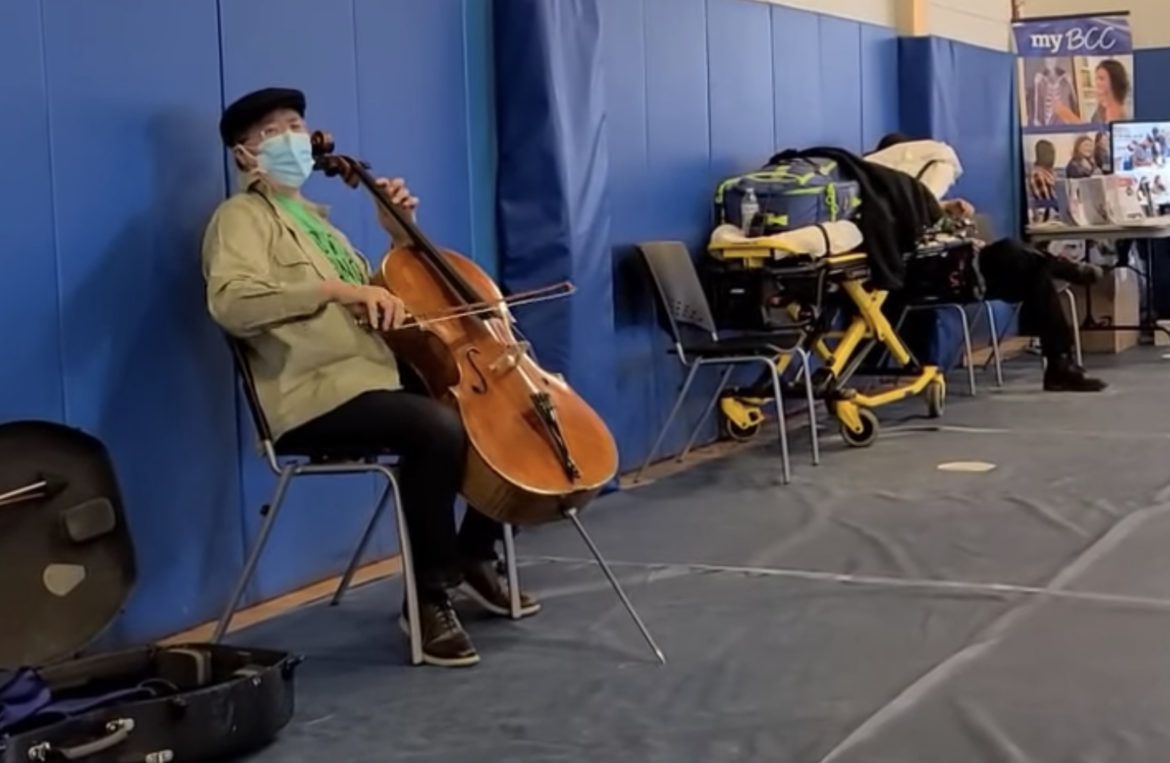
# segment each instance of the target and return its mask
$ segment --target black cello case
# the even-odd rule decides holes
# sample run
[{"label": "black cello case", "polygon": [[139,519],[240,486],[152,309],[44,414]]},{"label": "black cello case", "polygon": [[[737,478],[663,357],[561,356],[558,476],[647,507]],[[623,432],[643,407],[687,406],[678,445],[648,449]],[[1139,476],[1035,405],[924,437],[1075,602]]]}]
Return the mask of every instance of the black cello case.
[{"label": "black cello case", "polygon": [[134,549],[112,463],[102,442],[80,431],[56,424],[36,421],[0,424],[0,658],[0,763],[34,763],[71,760],[98,763],[178,763],[228,760],[264,747],[290,721],[294,708],[294,672],[301,659],[281,652],[202,644],[169,647],[148,646],[86,656],[78,656],[120,613],[136,581]]}]

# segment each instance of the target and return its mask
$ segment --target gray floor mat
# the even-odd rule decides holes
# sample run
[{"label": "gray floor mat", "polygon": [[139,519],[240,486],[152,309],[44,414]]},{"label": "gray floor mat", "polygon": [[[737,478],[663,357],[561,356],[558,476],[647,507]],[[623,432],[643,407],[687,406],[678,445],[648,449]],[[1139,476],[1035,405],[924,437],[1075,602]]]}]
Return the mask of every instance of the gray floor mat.
[{"label": "gray floor mat", "polygon": [[[1146,351],[1100,372],[1114,385],[1104,397],[1038,394],[1038,360],[1012,365],[1006,389],[965,400],[955,382],[944,426],[913,417],[915,406],[882,411],[888,430],[873,448],[859,453],[827,439],[824,466],[808,466],[804,434],[793,435],[794,485],[779,486],[776,455],[769,443],[645,487],[604,498],[583,517],[667,654],[669,665],[659,668],[569,525],[521,533],[522,578],[545,602],[544,613],[520,623],[465,616],[484,661],[476,669],[460,671],[405,667],[405,642],[394,624],[402,594],[396,580],[355,590],[342,608],[310,607],[236,635],[236,641],[288,648],[309,656],[300,676],[298,716],[276,745],[255,758],[259,761],[727,761],[884,763],[1053,762],[1147,763],[1170,758],[1170,665],[1162,655],[1170,617],[1170,583],[1164,551],[1170,541],[1170,479],[1165,458],[1170,409],[1158,404],[1166,367],[1159,351]],[[983,475],[939,472],[940,462],[989,461],[998,468]]]}]

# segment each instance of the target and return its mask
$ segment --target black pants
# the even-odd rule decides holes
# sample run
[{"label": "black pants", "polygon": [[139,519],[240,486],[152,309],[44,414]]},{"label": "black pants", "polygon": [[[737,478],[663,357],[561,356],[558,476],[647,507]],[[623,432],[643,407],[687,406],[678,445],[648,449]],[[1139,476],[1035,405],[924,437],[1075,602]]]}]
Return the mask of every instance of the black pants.
[{"label": "black pants", "polygon": [[1054,261],[1049,255],[1032,248],[1015,239],[1003,239],[984,246],[979,255],[979,265],[986,282],[987,298],[1021,304],[1020,331],[1024,334],[1038,336],[1044,355],[1051,360],[1068,357],[1073,345],[1073,329],[1064,311],[1053,273]]},{"label": "black pants", "polygon": [[469,507],[458,534],[455,527],[454,506],[465,463],[466,437],[459,418],[451,409],[426,395],[417,377],[403,366],[402,378],[405,389],[398,391],[370,391],[284,435],[280,444],[301,449],[353,453],[371,453],[388,451],[400,457],[399,480],[421,596],[434,596],[461,583],[463,563],[496,560],[496,542],[502,539],[502,525]]}]

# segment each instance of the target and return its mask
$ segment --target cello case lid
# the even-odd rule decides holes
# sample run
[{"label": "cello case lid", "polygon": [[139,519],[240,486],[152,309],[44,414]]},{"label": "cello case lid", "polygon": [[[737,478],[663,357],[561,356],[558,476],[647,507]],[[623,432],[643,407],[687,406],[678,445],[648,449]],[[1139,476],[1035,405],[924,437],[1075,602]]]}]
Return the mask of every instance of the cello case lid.
[{"label": "cello case lid", "polygon": [[[76,655],[100,635],[121,611],[135,583],[136,574],[133,544],[125,520],[119,488],[106,448],[100,441],[82,431],[50,422],[26,421],[0,424],[0,623],[0,667],[37,666]],[[39,483],[45,486],[6,499],[2,497]]]}]

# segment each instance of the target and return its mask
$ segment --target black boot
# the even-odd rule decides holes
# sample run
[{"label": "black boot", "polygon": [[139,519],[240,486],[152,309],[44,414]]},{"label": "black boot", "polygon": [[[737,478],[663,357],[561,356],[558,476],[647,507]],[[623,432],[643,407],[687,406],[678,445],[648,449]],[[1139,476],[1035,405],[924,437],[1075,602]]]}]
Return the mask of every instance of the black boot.
[{"label": "black boot", "polygon": [[[446,593],[419,591],[420,627],[424,663],[442,667],[464,667],[476,665],[480,658],[459,620]],[[400,626],[409,639],[409,621],[404,607],[400,622]]]},{"label": "black boot", "polygon": [[1057,358],[1049,358],[1044,378],[1044,390],[1051,392],[1099,392],[1107,388],[1106,383],[1098,379],[1087,376],[1084,370],[1064,356]]},{"label": "black boot", "polygon": [[[503,617],[509,617],[511,613],[510,595],[507,586],[497,570],[495,562],[490,561],[466,562],[463,567],[464,579],[458,590],[488,612]],[[537,599],[521,591],[519,597],[519,616],[526,617],[540,612],[541,605]]]}]

